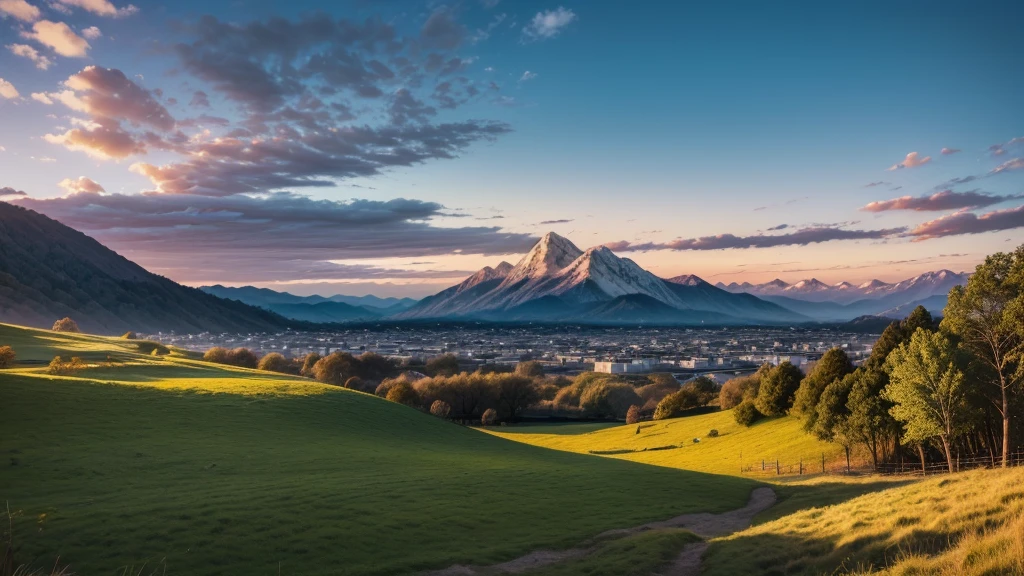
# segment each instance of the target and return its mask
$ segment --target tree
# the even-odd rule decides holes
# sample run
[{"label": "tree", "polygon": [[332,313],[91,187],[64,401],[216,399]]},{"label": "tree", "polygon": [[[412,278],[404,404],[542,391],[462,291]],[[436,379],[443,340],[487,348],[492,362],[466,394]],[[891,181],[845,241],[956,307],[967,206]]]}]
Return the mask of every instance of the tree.
[{"label": "tree", "polygon": [[484,426],[489,426],[497,423],[498,419],[498,414],[493,408],[489,408],[485,410],[481,418],[481,424]]},{"label": "tree", "polygon": [[693,388],[688,389],[681,389],[676,392],[665,397],[659,402],[654,412],[653,419],[658,420],[677,417],[688,411],[700,406],[700,398],[698,394]]},{"label": "tree", "polygon": [[345,380],[344,387],[345,389],[359,390],[359,391],[363,390],[364,384],[363,380],[357,376],[352,376]]},{"label": "tree", "polygon": [[961,346],[987,367],[991,377],[984,379],[990,400],[1002,417],[1002,466],[1008,465],[1011,436],[1012,395],[1024,379],[1024,311],[1024,247],[1020,246],[1013,253],[998,253],[988,256],[983,264],[978,266],[965,287],[957,286],[950,291],[941,327],[959,339]]},{"label": "tree", "polygon": [[0,346],[0,369],[4,369],[9,368],[13,365],[16,355],[12,347],[7,345],[3,346]]},{"label": "tree", "polygon": [[541,363],[536,361],[523,361],[525,362],[520,362],[516,365],[515,372],[517,375],[535,379],[544,377],[544,371]]},{"label": "tree", "polygon": [[817,438],[821,440],[840,444],[844,449],[846,456],[848,473],[850,469],[850,453],[855,437],[851,425],[848,404],[849,395],[858,377],[856,371],[833,381],[824,388],[815,407],[816,415],[812,431]]},{"label": "tree", "polygon": [[641,418],[641,410],[640,406],[633,404],[635,405],[631,405],[627,411],[626,418],[626,424],[632,424],[640,422]]},{"label": "tree", "polygon": [[322,357],[317,352],[310,352],[304,357],[302,366],[300,370],[300,375],[307,377],[314,377],[313,368],[315,365]]},{"label": "tree", "polygon": [[512,422],[516,421],[523,410],[536,403],[540,399],[539,394],[533,382],[530,378],[517,374],[489,376],[494,383],[498,404]]},{"label": "tree", "polygon": [[702,375],[684,384],[680,389],[689,390],[696,396],[697,406],[706,406],[719,396],[720,387],[715,380],[707,376]]},{"label": "tree", "polygon": [[723,384],[719,393],[719,405],[721,409],[725,410],[733,408],[737,406],[746,399],[754,399],[759,393],[760,379],[759,373],[757,374],[735,378],[729,380]]},{"label": "tree", "polygon": [[750,426],[762,417],[760,413],[757,409],[755,403],[752,399],[746,399],[733,409],[733,414],[737,423],[744,426]]},{"label": "tree", "polygon": [[900,326],[905,341],[910,339],[917,329],[921,328],[927,331],[934,331],[938,328],[930,312],[923,305],[917,305],[905,319],[901,321]]},{"label": "tree", "polygon": [[900,321],[894,321],[887,326],[873,346],[870,356],[865,362],[865,366],[871,369],[881,371],[883,368],[889,353],[906,340]]},{"label": "tree", "polygon": [[456,356],[450,353],[431,358],[426,363],[425,368],[428,374],[432,376],[451,376],[459,373],[459,364]]},{"label": "tree", "polygon": [[821,395],[825,388],[834,381],[842,378],[854,370],[853,364],[843,350],[839,348],[832,348],[825,353],[812,370],[802,381],[796,393],[793,407],[794,411],[805,416],[805,429],[809,431],[813,430],[817,415],[816,408]]},{"label": "tree", "polygon": [[222,364],[227,363],[228,350],[222,347],[212,347],[205,352],[202,359],[207,362],[218,363]]},{"label": "tree", "polygon": [[276,352],[272,352],[263,356],[259,361],[257,368],[260,370],[284,373],[288,373],[290,370],[291,364],[288,359],[281,354]]},{"label": "tree", "polygon": [[357,373],[357,359],[347,352],[335,352],[322,358],[315,363],[312,370],[313,375],[316,380],[320,382],[339,386],[343,385],[346,380]]},{"label": "tree", "polygon": [[890,413],[892,403],[885,399],[882,394],[889,381],[887,374],[873,368],[865,368],[856,371],[854,380],[847,402],[849,417],[849,430],[854,440],[865,445],[872,454],[873,465],[877,469],[879,458],[879,447],[887,445],[887,439],[898,434],[898,425]]},{"label": "tree", "polygon": [[257,368],[259,362],[259,358],[253,351],[243,347],[238,347],[228,352],[225,363],[235,366],[249,368]]},{"label": "tree", "polygon": [[631,385],[621,382],[602,380],[586,385],[579,397],[579,406],[588,416],[595,417],[624,418],[629,406],[639,402],[639,396]]},{"label": "tree", "polygon": [[405,380],[399,380],[387,391],[386,398],[389,401],[409,406],[415,406],[419,404],[419,397],[412,385]]},{"label": "tree", "polygon": [[905,426],[904,440],[920,443],[935,437],[940,438],[950,472],[954,472],[955,468],[950,443],[966,429],[970,418],[970,412],[963,372],[955,364],[956,349],[948,337],[939,332],[931,333],[919,327],[908,343],[904,343],[890,354],[885,365],[891,380],[882,395],[894,405],[889,412]]},{"label": "tree", "polygon": [[435,400],[430,407],[430,413],[434,416],[443,419],[447,419],[451,412],[451,406],[447,403],[441,400]]},{"label": "tree", "polygon": [[787,360],[767,372],[761,382],[757,396],[756,405],[759,412],[766,416],[777,416],[786,414],[793,405],[794,397],[804,375],[800,369]]},{"label": "tree", "polygon": [[65,317],[55,322],[51,330],[57,332],[78,333],[81,331],[80,330],[76,322],[69,317]]}]

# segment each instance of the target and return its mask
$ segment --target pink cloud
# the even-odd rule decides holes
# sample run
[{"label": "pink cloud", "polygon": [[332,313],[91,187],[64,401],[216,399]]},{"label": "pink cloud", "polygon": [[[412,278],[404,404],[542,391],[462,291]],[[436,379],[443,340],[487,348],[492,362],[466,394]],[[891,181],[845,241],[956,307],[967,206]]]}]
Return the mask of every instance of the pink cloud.
[{"label": "pink cloud", "polygon": [[82,176],[76,179],[65,179],[57,184],[71,194],[85,193],[94,194],[102,193],[106,191],[101,185],[89,178]]},{"label": "pink cloud", "polygon": [[96,15],[110,17],[122,17],[129,16],[138,12],[138,8],[133,5],[129,5],[123,8],[118,8],[107,0],[59,0],[61,4],[68,6],[72,6],[83,9]]},{"label": "pink cloud", "polygon": [[11,44],[6,46],[14,55],[26,58],[32,61],[38,69],[45,70],[49,68],[53,63],[51,59],[41,54],[34,48],[25,44]]},{"label": "pink cloud", "polygon": [[979,216],[971,212],[963,211],[941,217],[921,224],[908,233],[916,242],[935,238],[968,234],[976,234],[995,231],[999,231],[1024,227],[1024,205],[1014,208],[989,212]]},{"label": "pink cloud", "polygon": [[39,19],[41,15],[40,10],[36,7],[23,0],[0,0],[0,13],[4,13],[9,15],[18,20],[26,22],[32,22]]},{"label": "pink cloud", "polygon": [[927,156],[920,158],[918,152],[909,152],[903,161],[892,166],[887,170],[892,171],[900,169],[918,167],[928,163],[931,161],[931,157]]},{"label": "pink cloud", "polygon": [[959,149],[945,147],[941,149],[940,153],[943,155],[950,155],[955,154],[961,152],[961,150]]},{"label": "pink cloud", "polygon": [[932,195],[919,197],[905,196],[889,200],[872,202],[863,207],[862,211],[873,212],[879,212],[899,210],[928,211],[939,211],[988,206],[1013,199],[1020,199],[1021,195],[1009,196],[995,196],[974,191],[960,192],[945,190]]},{"label": "pink cloud", "polygon": [[86,40],[78,35],[65,23],[43,20],[34,23],[31,33],[27,31],[22,33],[24,37],[32,39],[54,50],[57,54],[67,57],[85,57],[90,46]]}]

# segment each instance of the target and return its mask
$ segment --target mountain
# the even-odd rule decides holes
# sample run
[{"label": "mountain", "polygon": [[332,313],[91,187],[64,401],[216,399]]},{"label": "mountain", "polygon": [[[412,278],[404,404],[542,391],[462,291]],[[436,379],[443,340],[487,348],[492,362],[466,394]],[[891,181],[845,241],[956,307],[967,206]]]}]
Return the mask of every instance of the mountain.
[{"label": "mountain", "polygon": [[239,302],[222,299],[194,288],[186,287],[149,272],[86,235],[34,211],[0,201],[0,321],[37,327],[49,328],[59,318],[70,315],[84,331],[109,334],[129,331],[232,332],[276,331],[300,324],[273,313]]},{"label": "mountain", "polygon": [[504,262],[495,269],[485,268],[459,284],[427,298],[392,318],[403,319],[444,318],[473,318],[491,320],[523,320],[613,323],[651,321],[691,324],[706,322],[729,323],[771,323],[804,321],[808,318],[746,294],[733,294],[715,287],[695,276],[665,280],[645,270],[629,258],[622,258],[603,246],[582,251],[568,240],[554,233],[547,233],[514,267]]},{"label": "mountain", "polygon": [[359,296],[337,295],[326,297],[317,295],[307,296],[300,296],[285,292],[279,292],[269,289],[250,286],[234,287],[228,287],[219,285],[199,287],[205,292],[224,298],[242,301],[248,304],[266,308],[273,305],[288,304],[319,304],[329,302],[341,303],[354,307],[362,307],[367,309],[376,316],[405,309],[415,304],[417,300],[410,298],[397,298],[393,297],[381,298],[373,295]]},{"label": "mountain", "polygon": [[318,323],[339,323],[357,321],[368,321],[378,319],[385,314],[379,309],[366,307],[354,306],[341,302],[328,301],[316,303],[292,303],[266,304],[259,307],[272,311],[289,319]]},{"label": "mountain", "polygon": [[[812,278],[791,285],[777,279],[764,284],[734,283],[726,284],[718,283],[718,287],[733,293],[749,293],[776,303],[795,311],[820,319],[848,319],[863,315],[879,314],[887,310],[930,298],[934,296],[946,295],[952,287],[966,283],[969,273],[956,273],[946,269],[922,274],[896,283],[887,283],[876,279],[856,285],[846,282],[829,285]],[[806,303],[822,304],[822,306],[813,306]],[[832,316],[835,312],[842,315],[837,317]]]}]

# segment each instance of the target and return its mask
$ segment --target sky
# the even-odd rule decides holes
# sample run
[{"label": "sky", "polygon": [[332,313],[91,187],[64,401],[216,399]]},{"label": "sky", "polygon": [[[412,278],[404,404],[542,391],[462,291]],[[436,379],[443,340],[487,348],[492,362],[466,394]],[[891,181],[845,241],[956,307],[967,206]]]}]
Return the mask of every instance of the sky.
[{"label": "sky", "polygon": [[558,232],[583,248],[603,244],[662,277],[694,273],[711,282],[818,279],[827,282],[896,281],[932,270],[970,271],[988,254],[1024,245],[1024,56],[1021,2],[643,2],[468,0],[460,1],[127,2],[115,0],[0,0],[0,200],[31,208],[88,234],[147,269],[185,284],[255,285],[288,292],[423,297],[457,282],[483,266],[516,261],[547,231]]}]

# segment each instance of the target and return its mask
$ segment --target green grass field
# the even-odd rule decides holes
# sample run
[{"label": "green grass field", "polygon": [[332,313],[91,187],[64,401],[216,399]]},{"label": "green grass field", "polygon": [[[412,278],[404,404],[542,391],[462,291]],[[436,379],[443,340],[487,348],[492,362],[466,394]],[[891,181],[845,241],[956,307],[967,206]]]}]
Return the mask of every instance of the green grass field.
[{"label": "green grass field", "polygon": [[[395,574],[459,563],[490,564],[540,548],[570,547],[606,529],[631,526],[692,511],[723,511],[744,505],[754,481],[551,450],[510,441],[443,421],[375,397],[296,378],[209,364],[176,355],[155,357],[139,354],[133,341],[51,333],[0,325],[0,343],[13,345],[23,366],[0,372],[0,495],[11,507],[18,562],[43,567],[59,559],[80,574],[113,574],[128,565],[174,574],[298,574]],[[43,366],[54,354],[83,356],[93,366],[72,377],[50,377]]]},{"label": "green grass field", "polygon": [[[777,457],[784,464],[795,464],[801,460],[819,465],[823,454],[828,461],[839,459],[844,452],[840,446],[819,441],[802,430],[800,421],[792,416],[762,420],[747,428],[736,423],[730,410],[640,424],[640,434],[636,425],[581,424],[577,425],[504,427],[491,430],[491,434],[538,446],[579,453],[598,453],[614,458],[674,468],[740,476],[740,466],[750,466],[763,460],[773,463]],[[708,432],[714,428],[720,433],[716,438],[709,437]],[[700,438],[700,443],[694,443],[693,438]]]}]

